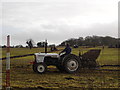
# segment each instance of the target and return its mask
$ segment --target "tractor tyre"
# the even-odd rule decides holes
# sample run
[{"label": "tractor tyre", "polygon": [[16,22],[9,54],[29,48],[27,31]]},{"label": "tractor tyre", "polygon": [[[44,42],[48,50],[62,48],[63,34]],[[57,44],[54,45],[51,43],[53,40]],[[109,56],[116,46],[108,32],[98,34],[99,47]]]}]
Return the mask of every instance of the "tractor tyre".
[{"label": "tractor tyre", "polygon": [[47,70],[47,65],[44,63],[36,63],[38,64],[34,64],[33,67],[33,71],[41,74],[46,72]]},{"label": "tractor tyre", "polygon": [[81,67],[81,62],[78,56],[77,56],[73,54],[70,54],[66,56],[63,58],[63,67],[65,71],[65,72],[70,73],[75,73],[79,71]]}]

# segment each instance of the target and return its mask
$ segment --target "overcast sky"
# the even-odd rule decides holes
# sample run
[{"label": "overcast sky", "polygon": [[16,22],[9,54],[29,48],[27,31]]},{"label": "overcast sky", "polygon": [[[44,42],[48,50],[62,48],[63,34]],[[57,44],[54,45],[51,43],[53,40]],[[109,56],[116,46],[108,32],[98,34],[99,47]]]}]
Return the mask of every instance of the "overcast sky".
[{"label": "overcast sky", "polygon": [[49,44],[56,43],[54,44],[59,44],[63,41],[70,38],[74,38],[90,36],[94,35],[103,36],[107,36],[118,37],[118,1],[120,0],[2,0],[1,2],[0,9],[2,12],[1,16],[0,14],[0,20],[1,18],[2,22],[0,22],[0,27],[2,27],[2,45],[6,44],[6,36],[9,34],[11,37],[11,45],[20,45],[18,44],[26,45],[26,43],[25,43],[27,39],[32,38],[36,43],[39,41],[43,41],[46,39],[48,39]]}]

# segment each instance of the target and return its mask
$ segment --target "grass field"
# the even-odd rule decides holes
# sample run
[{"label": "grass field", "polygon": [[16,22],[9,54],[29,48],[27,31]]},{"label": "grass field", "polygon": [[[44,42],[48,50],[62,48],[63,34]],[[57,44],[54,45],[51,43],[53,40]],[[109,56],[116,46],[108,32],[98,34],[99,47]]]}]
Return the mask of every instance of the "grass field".
[{"label": "grass field", "polygon": [[[28,56],[30,57],[26,57],[11,59],[11,87],[16,90],[16,88],[19,89],[19,88],[26,89],[27,88],[32,89],[53,89],[57,88],[62,89],[71,89],[90,88],[119,88],[119,82],[120,78],[118,77],[118,73],[120,73],[120,71],[115,71],[119,69],[120,69],[119,67],[103,67],[99,69],[101,70],[91,70],[86,68],[82,69],[81,70],[79,73],[73,74],[68,74],[59,72],[54,66],[50,66],[48,67],[48,71],[44,74],[38,74],[33,72],[31,64],[29,62],[34,60],[34,57],[32,56]],[[118,56],[119,50],[114,48],[104,48],[106,49],[102,50],[100,55],[97,60],[100,65],[118,65]],[[11,56],[21,55],[35,53],[39,52],[43,52],[45,50],[42,48],[34,48],[31,50],[27,48],[11,48]],[[78,48],[77,49],[73,49],[72,53],[78,55],[79,51],[80,49],[82,53],[84,53],[93,48]],[[3,60],[3,69],[2,73],[3,77],[3,88],[5,85],[5,60]],[[5,57],[6,55],[6,51],[4,48],[2,51],[2,57]],[[102,69],[109,69],[114,71],[106,71]],[[54,53],[58,53],[61,51],[57,51]],[[94,48],[95,49],[101,48],[99,46],[98,48]],[[71,79],[68,79],[69,78]]]}]

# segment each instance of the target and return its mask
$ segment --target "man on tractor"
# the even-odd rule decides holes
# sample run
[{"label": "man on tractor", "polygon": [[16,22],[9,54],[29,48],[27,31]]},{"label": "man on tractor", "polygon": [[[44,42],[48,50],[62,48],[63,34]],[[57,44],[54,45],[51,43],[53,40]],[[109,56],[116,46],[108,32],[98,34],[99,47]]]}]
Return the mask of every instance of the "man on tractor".
[{"label": "man on tractor", "polygon": [[65,49],[59,53],[60,56],[60,54],[65,52],[66,53],[62,55],[62,57],[67,56],[65,55],[71,54],[72,49],[71,49],[69,44],[67,42]]}]

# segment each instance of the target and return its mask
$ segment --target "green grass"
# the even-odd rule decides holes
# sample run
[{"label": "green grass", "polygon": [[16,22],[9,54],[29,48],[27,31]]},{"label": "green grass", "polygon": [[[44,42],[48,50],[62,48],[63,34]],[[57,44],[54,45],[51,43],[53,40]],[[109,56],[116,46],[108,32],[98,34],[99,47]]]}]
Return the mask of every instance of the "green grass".
[{"label": "green grass", "polygon": [[106,49],[102,50],[100,55],[98,59],[97,59],[99,63],[99,64],[104,65],[118,65],[118,54],[120,50],[120,49],[114,48],[104,48]]},{"label": "green grass", "polygon": [[100,65],[118,65],[118,53],[120,53],[120,49],[116,48],[107,48],[103,49],[99,47],[95,47],[97,48],[83,48],[73,49],[73,52],[71,53],[78,55],[79,54],[79,50],[83,53],[84,53],[91,49],[101,49],[101,52],[97,60],[98,61]]},{"label": "green grass", "polygon": [[[119,71],[104,71],[101,69],[110,69],[115,70],[119,68],[111,67],[104,67],[100,69],[102,70],[98,70],[80,69],[82,70],[78,73],[74,74],[68,74],[59,72],[56,68],[57,67],[51,66],[49,67],[47,72],[44,74],[40,74],[34,73],[32,69],[32,65],[28,62],[35,60],[33,56],[28,56],[30,57],[26,57],[11,59],[11,87],[24,88],[35,88],[39,87],[47,89],[48,88],[57,88],[61,89],[64,88],[68,89],[83,88],[118,88],[118,83],[119,85],[118,79],[119,81],[118,73],[120,73]],[[112,48],[105,48],[101,53],[97,60],[100,64],[101,65],[118,65],[118,49]],[[11,51],[11,56],[29,54],[38,52],[42,52],[45,50],[42,48],[35,48],[31,50],[26,48],[12,48]],[[85,48],[79,47],[81,48],[73,49],[72,53],[77,55],[79,54],[79,50],[81,50],[82,53],[84,53],[93,48],[89,48]],[[3,60],[3,86],[5,86],[5,60]],[[2,56],[3,57],[5,57],[6,51],[7,50],[3,49]],[[72,78],[71,80],[67,80],[68,77]],[[54,53],[58,53],[61,51],[57,51]],[[99,48],[94,48],[95,49],[101,49]]]},{"label": "green grass", "polygon": [[[20,55],[30,54],[38,52],[43,52],[45,50],[42,48],[34,48],[31,50],[28,48],[11,48],[10,51],[11,56],[15,56]],[[5,47],[2,51],[2,57],[6,57],[6,49]]]}]

